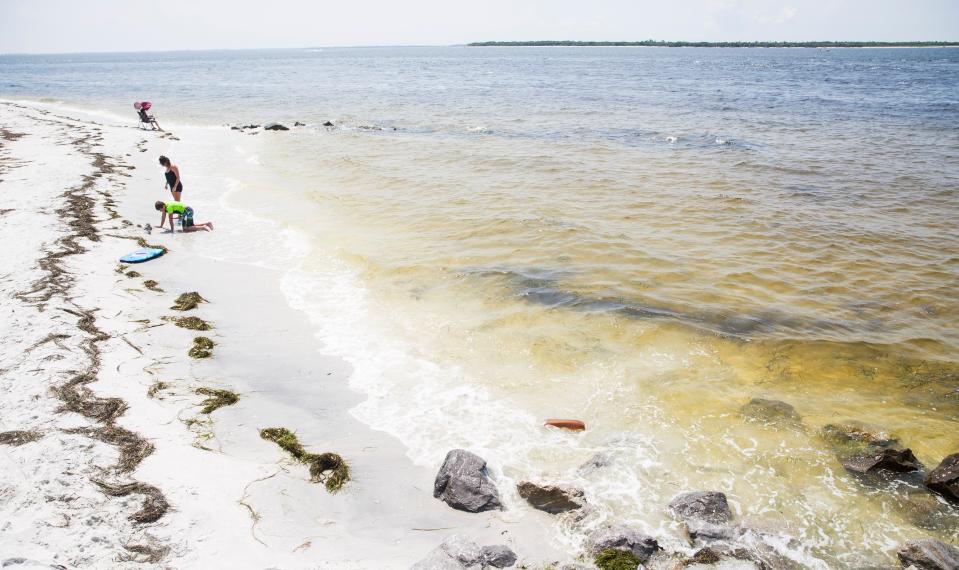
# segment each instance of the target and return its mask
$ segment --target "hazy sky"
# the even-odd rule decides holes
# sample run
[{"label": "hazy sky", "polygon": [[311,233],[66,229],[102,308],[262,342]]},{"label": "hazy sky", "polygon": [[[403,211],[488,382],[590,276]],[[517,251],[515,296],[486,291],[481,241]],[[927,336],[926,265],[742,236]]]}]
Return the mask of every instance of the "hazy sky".
[{"label": "hazy sky", "polygon": [[554,39],[593,40],[865,40],[893,41],[916,40],[959,40],[959,0],[648,0],[341,0],[337,1],[279,0],[0,0],[0,53],[165,50],[223,48],[453,44],[487,40]]}]

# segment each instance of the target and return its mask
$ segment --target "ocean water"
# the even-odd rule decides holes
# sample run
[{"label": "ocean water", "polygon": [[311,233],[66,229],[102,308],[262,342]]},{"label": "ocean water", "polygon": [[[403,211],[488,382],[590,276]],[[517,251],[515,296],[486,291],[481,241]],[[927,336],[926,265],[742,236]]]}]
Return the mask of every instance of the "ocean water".
[{"label": "ocean water", "polygon": [[[863,420],[895,434],[930,468],[959,447],[959,49],[449,48],[368,48],[0,57],[0,98],[38,101],[99,113],[105,123],[133,125],[132,101],[150,99],[159,120],[181,138],[174,160],[184,173],[185,199],[219,223],[203,254],[284,269],[282,286],[292,305],[311,316],[321,350],[342,356],[354,366],[350,385],[368,396],[353,415],[401,439],[414,462],[435,467],[451,447],[467,447],[486,457],[515,518],[527,512],[509,483],[537,477],[582,486],[596,509],[581,528],[557,523],[556,538],[576,549],[585,530],[613,520],[634,525],[681,549],[681,529],[665,513],[665,504],[680,491],[703,489],[726,491],[741,522],[779,537],[775,547],[807,567],[857,567],[889,563],[897,542],[925,535],[959,541],[959,511],[910,484],[875,487],[847,474],[819,434],[823,425],[848,419]],[[785,400],[801,413],[803,426],[784,430],[745,420],[738,410],[753,397]],[[225,124],[307,123],[286,133],[243,134]],[[583,418],[590,428],[579,435],[542,428],[544,417]],[[578,466],[598,452],[611,459],[610,467],[586,472]]]}]

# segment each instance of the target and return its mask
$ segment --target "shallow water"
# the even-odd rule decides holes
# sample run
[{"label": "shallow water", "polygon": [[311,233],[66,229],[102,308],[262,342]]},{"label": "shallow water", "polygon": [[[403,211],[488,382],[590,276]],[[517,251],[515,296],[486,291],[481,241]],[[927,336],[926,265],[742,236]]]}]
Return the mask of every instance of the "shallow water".
[{"label": "shallow water", "polygon": [[[100,112],[114,123],[137,97],[153,99],[155,113],[181,136],[186,199],[217,219],[219,236],[205,243],[208,254],[285,267],[284,289],[294,306],[310,313],[325,351],[342,355],[355,366],[351,384],[370,397],[352,412],[363,421],[399,436],[416,462],[435,466],[451,446],[469,447],[487,458],[503,483],[538,476],[582,485],[598,511],[587,527],[609,520],[633,522],[678,547],[680,533],[663,509],[679,491],[708,488],[726,491],[743,522],[797,538],[782,548],[810,567],[853,567],[887,563],[897,542],[926,534],[959,541],[959,512],[908,486],[878,489],[848,476],[817,433],[825,423],[861,419],[896,433],[929,468],[959,449],[959,306],[955,293],[959,278],[959,50],[821,50],[481,48],[383,48],[67,56],[0,56],[0,97],[55,101]],[[803,415],[802,428],[779,429],[743,420],[738,409],[753,396],[786,400]],[[214,125],[274,121],[309,123],[288,133],[238,134]],[[583,418],[591,428],[581,435],[544,430],[543,417]],[[611,453],[613,466],[585,474],[576,468],[596,452]],[[557,538],[576,545],[579,534],[558,526]],[[506,517],[522,516],[521,502],[513,493]],[[229,249],[243,239],[247,252]]]}]

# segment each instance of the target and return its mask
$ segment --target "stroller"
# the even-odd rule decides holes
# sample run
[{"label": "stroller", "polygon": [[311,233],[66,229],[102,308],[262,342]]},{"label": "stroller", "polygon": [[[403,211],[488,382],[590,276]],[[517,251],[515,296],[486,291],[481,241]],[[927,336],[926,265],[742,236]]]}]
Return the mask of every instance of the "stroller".
[{"label": "stroller", "polygon": [[163,130],[158,123],[155,117],[147,114],[147,112],[152,106],[151,102],[146,101],[144,102],[135,102],[134,107],[137,111],[139,119],[138,127],[142,129],[150,128],[152,130]]}]

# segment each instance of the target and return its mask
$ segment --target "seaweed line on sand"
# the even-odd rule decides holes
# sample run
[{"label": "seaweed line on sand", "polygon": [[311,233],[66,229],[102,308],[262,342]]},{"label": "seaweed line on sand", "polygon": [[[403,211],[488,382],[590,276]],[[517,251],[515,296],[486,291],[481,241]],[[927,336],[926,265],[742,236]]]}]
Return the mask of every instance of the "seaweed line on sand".
[{"label": "seaweed line on sand", "polygon": [[329,452],[320,454],[308,453],[298,440],[295,434],[286,428],[265,428],[260,430],[261,438],[275,443],[290,454],[294,459],[309,466],[311,483],[323,482],[328,492],[334,493],[340,490],[346,482],[350,480],[350,470],[348,465],[339,454]]},{"label": "seaweed line on sand", "polygon": [[199,388],[194,391],[198,394],[208,397],[200,404],[204,406],[200,412],[208,415],[222,407],[233,405],[239,400],[239,396],[234,392],[222,389]]},{"label": "seaweed line on sand", "polygon": [[[89,360],[83,369],[75,372],[71,378],[53,389],[53,393],[62,403],[60,410],[77,413],[101,425],[64,430],[67,433],[80,434],[118,448],[119,458],[113,469],[115,476],[132,472],[154,449],[153,445],[137,434],[116,425],[115,421],[128,407],[121,398],[96,396],[87,386],[96,381],[101,364],[101,351],[98,345],[110,337],[96,326],[94,310],[84,309],[76,304],[70,294],[74,279],[65,266],[66,258],[84,253],[87,249],[80,241],[99,242],[100,236],[95,215],[98,209],[94,187],[100,178],[113,174],[118,165],[110,162],[104,154],[92,150],[93,144],[100,140],[98,129],[84,131],[80,126],[47,119],[34,118],[65,130],[80,131],[80,136],[74,137],[72,143],[81,154],[91,157],[93,172],[82,176],[81,183],[60,194],[65,203],[55,211],[68,228],[67,233],[58,238],[37,262],[42,275],[32,283],[30,289],[16,293],[14,297],[44,313],[51,299],[58,298],[70,307],[59,307],[65,312],[77,318],[75,327],[85,335],[78,346]],[[130,515],[129,519],[138,524],[156,522],[168,511],[169,503],[157,487],[131,479],[124,482],[107,482],[101,479],[91,479],[106,494],[112,496],[142,495],[143,501],[140,510]],[[49,335],[33,346],[53,341],[59,348],[69,335]],[[151,547],[151,558],[166,555],[162,548]],[[130,551],[146,555],[146,550],[138,548]],[[112,213],[112,201],[107,201],[105,208]],[[105,191],[98,194],[108,199],[110,193]]]}]

